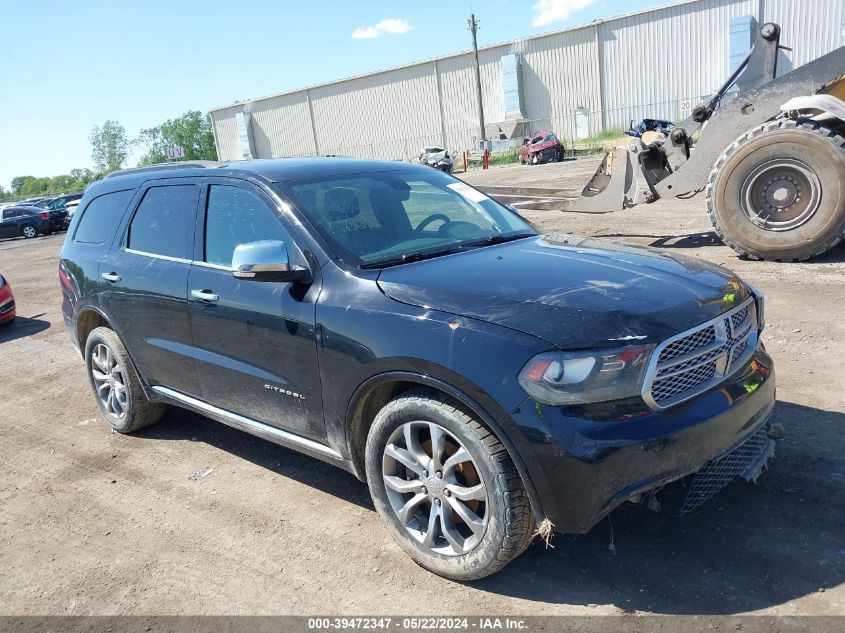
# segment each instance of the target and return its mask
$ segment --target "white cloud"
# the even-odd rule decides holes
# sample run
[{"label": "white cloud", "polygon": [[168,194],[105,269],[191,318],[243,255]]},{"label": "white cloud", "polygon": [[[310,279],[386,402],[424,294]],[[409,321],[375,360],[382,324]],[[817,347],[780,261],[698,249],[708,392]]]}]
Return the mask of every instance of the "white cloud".
[{"label": "white cloud", "polygon": [[407,21],[395,18],[387,18],[376,24],[358,28],[353,31],[352,36],[353,39],[372,39],[378,37],[383,34],[391,34],[398,35],[406,33],[412,28]]},{"label": "white cloud", "polygon": [[532,7],[533,15],[532,24],[536,27],[540,27],[548,25],[555,22],[565,20],[575,13],[594,3],[596,0],[538,0]]},{"label": "white cloud", "polygon": [[378,37],[381,34],[378,29],[374,26],[364,27],[358,28],[353,31],[352,38],[355,39],[370,39]]}]

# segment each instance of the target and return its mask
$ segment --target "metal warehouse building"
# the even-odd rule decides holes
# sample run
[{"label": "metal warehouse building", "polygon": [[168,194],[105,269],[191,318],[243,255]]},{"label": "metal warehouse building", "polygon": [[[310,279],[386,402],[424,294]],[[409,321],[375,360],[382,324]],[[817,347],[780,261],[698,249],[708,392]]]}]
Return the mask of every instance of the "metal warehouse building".
[{"label": "metal warehouse building", "polygon": [[[544,128],[556,131],[563,139],[582,138],[607,130],[627,128],[630,121],[646,117],[681,120],[701,98],[713,93],[747,52],[760,24],[771,21],[782,25],[781,44],[794,50],[781,52],[777,71],[784,73],[842,45],[845,34],[845,0],[693,0],[595,22],[586,25],[478,49],[487,137],[507,146],[509,140]],[[215,109],[210,112],[220,160],[332,154],[387,159],[407,159],[417,155],[423,145],[441,145],[454,151],[477,146],[479,137],[477,97],[472,52],[465,52]]]}]

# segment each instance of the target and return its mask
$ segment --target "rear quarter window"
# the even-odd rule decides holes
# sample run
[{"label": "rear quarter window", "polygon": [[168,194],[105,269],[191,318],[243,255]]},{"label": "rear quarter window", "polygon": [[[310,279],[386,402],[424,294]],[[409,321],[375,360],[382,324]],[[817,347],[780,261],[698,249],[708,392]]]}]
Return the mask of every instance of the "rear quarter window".
[{"label": "rear quarter window", "polygon": [[104,243],[112,237],[134,192],[133,190],[127,190],[102,195],[90,201],[83,211],[73,237],[74,242],[98,244]]}]

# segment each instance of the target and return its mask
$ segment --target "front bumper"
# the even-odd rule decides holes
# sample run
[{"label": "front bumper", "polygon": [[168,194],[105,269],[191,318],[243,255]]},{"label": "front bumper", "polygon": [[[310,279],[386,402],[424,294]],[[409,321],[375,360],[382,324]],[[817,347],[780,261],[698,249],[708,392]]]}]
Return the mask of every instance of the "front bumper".
[{"label": "front bumper", "polygon": [[16,306],[14,298],[10,293],[0,293],[0,323],[4,323],[15,318],[16,314]]},{"label": "front bumper", "polygon": [[551,407],[527,400],[511,414],[507,424],[538,494],[544,515],[552,521],[557,532],[585,533],[618,505],[697,471],[710,462],[728,453],[760,429],[768,419],[775,403],[775,380],[773,362],[761,346],[743,369],[722,385],[668,410],[657,412],[647,409],[642,402],[608,403],[586,407]]}]

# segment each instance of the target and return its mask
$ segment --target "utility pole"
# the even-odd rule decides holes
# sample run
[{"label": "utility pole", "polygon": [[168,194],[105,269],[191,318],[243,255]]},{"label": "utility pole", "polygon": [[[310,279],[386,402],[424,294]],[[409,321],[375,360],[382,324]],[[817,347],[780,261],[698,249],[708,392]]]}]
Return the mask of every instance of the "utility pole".
[{"label": "utility pole", "polygon": [[478,57],[477,32],[480,27],[480,21],[477,21],[473,13],[467,23],[467,28],[472,32],[472,37],[475,65],[476,84],[480,129],[480,138],[481,142],[486,141],[486,136],[483,107],[482,92],[479,58]]}]

